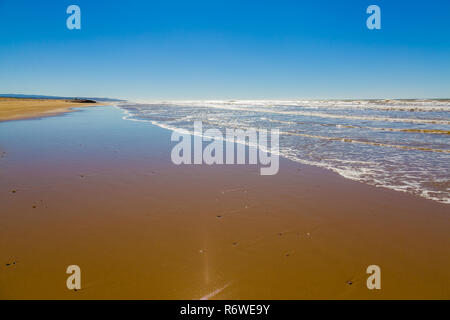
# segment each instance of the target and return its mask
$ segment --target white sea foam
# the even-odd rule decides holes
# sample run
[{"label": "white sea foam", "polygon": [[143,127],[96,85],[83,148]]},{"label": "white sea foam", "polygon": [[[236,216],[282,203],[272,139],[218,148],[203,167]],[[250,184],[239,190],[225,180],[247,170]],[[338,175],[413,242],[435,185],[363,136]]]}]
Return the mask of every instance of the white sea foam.
[{"label": "white sea foam", "polygon": [[251,100],[231,101],[207,101],[169,101],[147,104],[138,104],[130,103],[121,106],[125,111],[124,119],[139,121],[148,121],[155,125],[182,133],[191,133],[193,121],[203,121],[206,126],[225,128],[278,128],[282,134],[280,138],[280,155],[298,162],[317,166],[331,170],[346,178],[377,186],[410,193],[444,203],[450,203],[450,192],[447,186],[450,180],[450,134],[450,100],[326,100],[314,101],[304,100],[276,101],[272,100],[258,101]]}]

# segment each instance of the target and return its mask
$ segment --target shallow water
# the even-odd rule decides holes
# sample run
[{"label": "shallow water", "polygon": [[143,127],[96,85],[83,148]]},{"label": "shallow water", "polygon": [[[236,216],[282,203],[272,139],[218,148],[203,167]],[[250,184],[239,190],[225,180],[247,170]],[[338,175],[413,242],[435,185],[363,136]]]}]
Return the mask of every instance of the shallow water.
[{"label": "shallow water", "polygon": [[356,100],[348,101],[324,100],[322,101],[200,101],[166,102],[146,104],[124,104],[120,106],[127,112],[126,119],[149,121],[159,126],[173,130],[192,130],[194,121],[203,121],[204,130],[211,128],[219,128],[223,133],[225,128],[276,128],[280,129],[280,154],[292,160],[323,167],[334,171],[347,178],[373,185],[411,193],[429,199],[450,204],[450,100]]}]

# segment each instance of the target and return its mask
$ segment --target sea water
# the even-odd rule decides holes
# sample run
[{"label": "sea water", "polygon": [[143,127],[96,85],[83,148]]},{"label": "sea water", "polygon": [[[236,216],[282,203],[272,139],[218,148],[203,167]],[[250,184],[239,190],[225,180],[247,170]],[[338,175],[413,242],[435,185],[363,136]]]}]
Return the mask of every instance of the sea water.
[{"label": "sea water", "polygon": [[329,169],[347,178],[372,185],[411,193],[415,195],[445,203],[450,203],[450,100],[320,100],[272,101],[233,101],[172,101],[145,103],[127,103],[119,106],[127,112],[126,119],[148,121],[159,126],[173,130],[192,131],[194,121],[202,121],[205,130],[209,128],[217,128],[221,130],[228,128],[262,128],[267,129],[278,128],[280,132],[280,154],[292,160]]}]

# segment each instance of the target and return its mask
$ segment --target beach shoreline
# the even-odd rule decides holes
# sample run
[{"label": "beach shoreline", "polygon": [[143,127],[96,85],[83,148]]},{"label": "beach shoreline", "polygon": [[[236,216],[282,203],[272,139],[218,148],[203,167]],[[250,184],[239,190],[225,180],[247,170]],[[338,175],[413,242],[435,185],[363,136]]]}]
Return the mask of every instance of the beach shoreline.
[{"label": "beach shoreline", "polygon": [[16,120],[30,119],[35,118],[44,117],[73,112],[73,108],[90,107],[97,105],[104,105],[104,103],[100,103],[95,101],[87,103],[85,102],[76,102],[75,100],[63,99],[46,99],[24,98],[12,98],[0,97],[0,122]]},{"label": "beach shoreline", "polygon": [[[3,170],[0,191],[2,225],[0,235],[0,298],[12,299],[199,299],[206,297],[213,299],[450,299],[450,218],[447,205],[407,194],[351,181],[327,170],[281,158],[279,175],[267,177],[260,176],[258,166],[175,166],[170,161],[170,132],[146,122],[125,121],[121,109],[99,107],[58,117],[0,123],[0,135],[10,134],[11,139],[0,143],[6,154],[0,161]],[[82,269],[82,289],[76,292],[67,290],[65,268],[74,263]],[[379,264],[382,274],[382,290],[368,290],[366,267]],[[40,131],[39,138],[32,134]]]},{"label": "beach shoreline", "polygon": [[448,191],[448,138],[448,111],[450,107],[445,101],[429,100],[410,102],[399,100],[385,102],[364,100],[356,101],[321,101],[311,100],[278,102],[269,100],[245,101],[187,101],[139,104],[129,103],[123,106],[129,120],[146,121],[177,132],[193,132],[195,123],[201,122],[204,129],[218,129],[223,132],[230,128],[245,130],[263,128],[279,130],[281,144],[279,149],[280,155],[295,161],[332,170],[349,179],[400,191],[404,191],[443,203],[450,203],[450,195]]}]

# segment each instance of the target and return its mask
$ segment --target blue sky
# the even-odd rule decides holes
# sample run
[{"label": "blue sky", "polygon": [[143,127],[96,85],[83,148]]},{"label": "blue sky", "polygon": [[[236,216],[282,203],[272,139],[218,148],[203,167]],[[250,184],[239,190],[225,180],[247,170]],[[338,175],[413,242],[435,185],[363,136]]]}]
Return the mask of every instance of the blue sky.
[{"label": "blue sky", "polygon": [[[395,98],[450,97],[450,0],[419,1],[388,0],[352,1],[319,0],[313,1],[216,0],[200,1],[109,1],[86,0],[56,1],[0,0],[0,93],[15,93],[78,96],[99,96],[125,98],[135,100],[180,99],[252,99]],[[82,30],[68,30],[66,26],[66,8],[73,3],[81,7]],[[366,8],[372,3],[381,7],[382,30],[369,30],[366,26]]]}]

